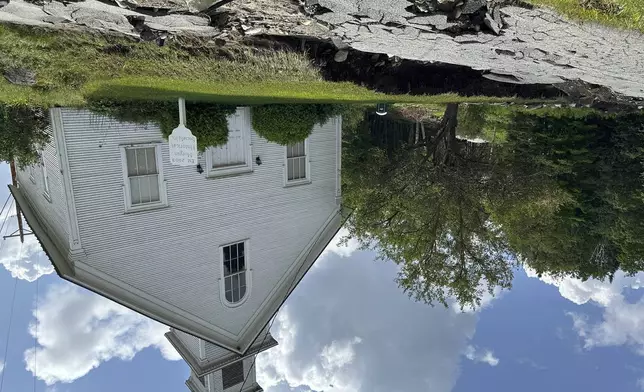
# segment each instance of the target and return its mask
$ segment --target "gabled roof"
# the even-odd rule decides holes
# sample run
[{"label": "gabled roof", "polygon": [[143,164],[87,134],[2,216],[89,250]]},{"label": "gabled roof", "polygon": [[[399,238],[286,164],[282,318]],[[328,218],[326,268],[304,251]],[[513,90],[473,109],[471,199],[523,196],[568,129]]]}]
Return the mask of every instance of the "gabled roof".
[{"label": "gabled roof", "polygon": [[222,347],[241,355],[246,353],[296,286],[338,231],[343,224],[345,215],[340,204],[333,212],[300,257],[293,265],[292,271],[288,272],[286,277],[263,309],[252,322],[251,327],[245,330],[236,341],[203,324],[182,315],[180,310],[170,309],[136,288],[120,285],[108,276],[99,272],[80,262],[74,263],[63,244],[58,244],[53,235],[48,232],[37,210],[30,204],[28,199],[18,187],[8,186],[17,204],[23,212],[24,217],[51,261],[60,277],[101,295],[155,320]]}]

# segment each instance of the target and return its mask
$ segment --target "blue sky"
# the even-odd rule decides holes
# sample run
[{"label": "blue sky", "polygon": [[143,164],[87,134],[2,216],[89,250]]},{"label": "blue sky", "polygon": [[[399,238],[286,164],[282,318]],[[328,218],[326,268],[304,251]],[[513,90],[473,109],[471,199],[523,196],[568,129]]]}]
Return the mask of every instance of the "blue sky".
[{"label": "blue sky", "polygon": [[[258,380],[268,392],[295,391],[394,391],[427,390],[456,392],[486,390],[504,391],[585,390],[644,391],[644,306],[641,289],[644,273],[631,278],[618,274],[614,283],[533,277],[530,271],[517,271],[513,290],[485,300],[485,307],[475,312],[460,312],[413,302],[393,283],[397,268],[392,263],[376,262],[372,253],[356,251],[351,243],[347,249],[332,245],[298,287],[279,314],[271,332],[280,345],[258,357]],[[35,324],[36,282],[28,282],[39,276],[38,324],[39,328],[37,391],[115,391],[187,391],[184,382],[190,370],[171,350],[162,337],[165,327],[59,279],[31,238],[21,247],[17,240],[6,241],[0,252],[0,355],[3,355],[15,274],[18,284],[3,391],[33,391],[33,375],[24,359],[35,342],[29,327]],[[9,182],[8,167],[0,164],[0,181]],[[7,198],[8,189],[1,187],[0,200]]]}]

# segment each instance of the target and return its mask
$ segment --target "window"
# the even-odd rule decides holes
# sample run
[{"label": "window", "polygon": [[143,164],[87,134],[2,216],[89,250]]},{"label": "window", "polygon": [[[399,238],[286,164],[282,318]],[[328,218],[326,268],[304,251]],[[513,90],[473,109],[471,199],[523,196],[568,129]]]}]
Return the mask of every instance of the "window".
[{"label": "window", "polygon": [[36,183],[35,178],[35,174],[34,167],[35,166],[31,165],[29,167],[29,178],[31,182],[35,184]]},{"label": "window", "polygon": [[246,266],[245,241],[233,244],[222,247],[222,252],[224,284],[224,292],[226,300],[230,303],[237,303],[243,299],[246,293],[247,286],[246,279]]},{"label": "window", "polygon": [[45,198],[51,202],[50,190],[49,185],[49,181],[46,166],[45,160],[42,154],[40,156],[42,172],[44,188],[44,190],[43,194]]},{"label": "window", "polygon": [[163,185],[158,149],[158,145],[142,145],[134,146],[122,147],[122,155],[124,159],[125,186],[126,206],[128,210],[135,210],[151,208],[166,205],[165,189]]},{"label": "window", "polygon": [[304,141],[286,146],[286,184],[307,182],[309,178],[309,171],[307,153],[307,141]]},{"label": "window", "polygon": [[228,141],[223,145],[209,147],[206,152],[206,161],[208,172],[208,176],[218,176],[236,174],[252,171],[252,157],[250,128],[246,116],[238,113],[227,118],[228,124]]},{"label": "window", "polygon": [[243,361],[239,361],[223,368],[222,369],[222,374],[223,388],[224,390],[234,386],[244,381],[244,374]]}]

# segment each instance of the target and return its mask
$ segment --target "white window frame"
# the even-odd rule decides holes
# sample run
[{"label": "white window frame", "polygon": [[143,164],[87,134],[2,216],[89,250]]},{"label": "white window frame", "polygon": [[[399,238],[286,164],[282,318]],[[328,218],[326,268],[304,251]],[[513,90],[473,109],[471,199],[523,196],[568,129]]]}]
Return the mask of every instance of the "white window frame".
[{"label": "white window frame", "polygon": [[34,184],[36,184],[35,175],[34,165],[33,164],[29,166],[29,177],[30,181]]},{"label": "white window frame", "polygon": [[[250,247],[250,243],[249,239],[240,240],[231,242],[219,246],[219,257],[220,273],[219,284],[221,301],[226,307],[233,308],[239,307],[245,303],[251,295],[252,283],[252,270],[250,267],[251,256]],[[228,301],[225,296],[224,262],[223,248],[228,246],[244,242],[244,259],[246,271],[246,291],[244,297],[240,299],[240,301],[233,303]]]},{"label": "white window frame", "polygon": [[212,150],[216,147],[208,147],[205,152],[206,158],[206,173],[207,177],[218,177],[234,175],[245,173],[252,172],[253,168],[253,163],[252,142],[250,129],[250,125],[246,119],[242,122],[243,124],[242,132],[246,149],[245,154],[246,160],[246,164],[241,165],[229,166],[222,168],[213,168],[212,155]]},{"label": "white window frame", "polygon": [[305,150],[306,164],[305,168],[306,172],[306,177],[301,179],[294,180],[288,181],[288,153],[287,146],[284,146],[283,152],[284,158],[283,168],[284,167],[283,173],[284,183],[284,187],[288,187],[302,185],[311,183],[311,172],[310,157],[309,142],[309,138],[304,139]]},{"label": "white window frame", "polygon": [[51,204],[51,199],[49,183],[48,175],[46,167],[46,162],[44,158],[44,154],[42,151],[40,154],[40,161],[43,179],[44,190],[43,195]]},{"label": "white window frame", "polygon": [[[124,198],[125,212],[134,212],[150,210],[166,207],[168,206],[167,195],[166,182],[163,175],[163,167],[161,147],[161,143],[139,143],[135,144],[119,145],[120,149],[122,165]],[[126,151],[126,149],[133,148],[148,148],[153,146],[155,150],[155,155],[158,173],[159,201],[154,203],[150,203],[142,205],[132,205],[130,185],[128,174]]]}]

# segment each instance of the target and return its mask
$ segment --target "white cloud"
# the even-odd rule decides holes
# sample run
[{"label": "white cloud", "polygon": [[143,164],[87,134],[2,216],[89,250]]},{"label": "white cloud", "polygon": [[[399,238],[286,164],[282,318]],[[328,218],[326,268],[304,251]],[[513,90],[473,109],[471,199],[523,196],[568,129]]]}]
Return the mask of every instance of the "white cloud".
[{"label": "white cloud", "polygon": [[[24,236],[24,244],[21,244],[19,238],[9,238],[5,240],[0,251],[0,262],[4,267],[14,277],[32,282],[44,275],[53,273],[54,269],[47,256],[42,250],[40,245],[35,236],[31,235]],[[9,214],[6,224],[10,227],[5,226],[6,232],[10,233],[17,229],[16,214]],[[4,220],[4,217],[0,217],[0,221]]]},{"label": "white cloud", "polygon": [[[396,390],[431,390],[437,392],[447,392],[453,388],[458,377],[462,354],[474,334],[478,315],[474,312],[455,312],[440,306],[434,307],[411,300],[394,282],[398,269],[394,263],[376,262],[372,252],[354,252],[349,260],[335,252],[329,252],[322,267],[311,270],[291,296],[277,317],[271,331],[279,345],[261,354],[256,362],[258,383],[268,392],[284,391],[287,386],[299,390],[380,392]],[[493,363],[496,358],[492,355],[485,358],[486,363]]]},{"label": "white cloud", "polygon": [[0,361],[0,373],[2,373],[4,369],[4,362]]},{"label": "white cloud", "polygon": [[494,356],[493,352],[489,350],[477,350],[473,345],[468,345],[465,350],[464,355],[466,358],[475,362],[480,362],[485,363],[491,366],[497,366],[499,362],[498,358]]},{"label": "white cloud", "polygon": [[643,391],[644,391],[644,378],[639,378],[636,383],[639,389]]},{"label": "white cloud", "polygon": [[[578,312],[568,312],[572,320],[574,329],[582,340],[586,349],[596,347],[619,346],[625,345],[631,347],[640,355],[644,355],[644,302],[643,298],[633,303],[629,302],[622,293],[624,289],[629,288],[636,290],[642,288],[644,280],[644,273],[639,273],[633,276],[627,276],[619,270],[615,275],[612,282],[593,279],[585,281],[573,278],[554,279],[548,276],[542,276],[540,280],[558,287],[561,296],[578,305],[590,303],[603,308],[602,320],[594,323],[586,316]],[[533,271],[527,270],[529,276],[536,276]]]},{"label": "white cloud", "polygon": [[260,358],[257,362],[259,384],[266,388],[278,385],[281,381],[286,381],[290,387],[306,386],[313,390],[320,391],[333,390],[351,392],[360,390],[360,384],[349,365],[353,363],[355,356],[354,345],[360,343],[361,339],[357,337],[351,340],[339,341],[334,341],[324,347],[315,354],[315,359],[302,366],[294,366],[290,361],[297,356],[297,338],[300,333],[298,323],[291,319],[288,310],[284,309],[277,317],[276,323],[272,329],[272,334],[279,343],[277,347],[261,354]]},{"label": "white cloud", "polygon": [[348,230],[344,228],[341,228],[324,250],[321,256],[314,266],[318,266],[323,263],[329,257],[323,257],[333,254],[346,258],[350,257],[360,246],[358,241],[352,238],[347,241],[341,241],[348,236]]},{"label": "white cloud", "polygon": [[[29,331],[32,336],[37,336],[37,377],[49,385],[59,382],[71,382],[83,376],[103,362],[113,359],[130,360],[140,351],[148,347],[154,347],[160,350],[163,356],[169,360],[177,360],[181,358],[164,337],[167,327],[100,296],[83,290],[69,283],[63,283],[51,286],[34,311],[35,321],[30,324]],[[34,348],[24,351],[24,357],[27,371],[34,372]]]}]

